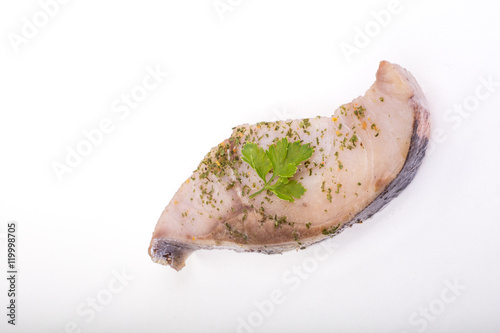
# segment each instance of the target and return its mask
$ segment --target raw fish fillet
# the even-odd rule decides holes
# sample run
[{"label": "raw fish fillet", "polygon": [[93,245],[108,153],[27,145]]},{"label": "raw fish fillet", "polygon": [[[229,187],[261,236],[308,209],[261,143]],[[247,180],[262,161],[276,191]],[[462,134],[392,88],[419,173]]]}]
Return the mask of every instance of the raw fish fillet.
[{"label": "raw fish fillet", "polygon": [[[234,128],[231,137],[210,150],[192,176],[185,181],[164,210],[155,228],[148,252],[154,261],[180,270],[191,253],[198,249],[228,249],[272,254],[305,247],[338,234],[346,228],[369,218],[395,197],[411,182],[424,156],[430,132],[429,114],[426,100],[419,85],[410,73],[398,65],[382,61],[376,75],[376,81],[363,96],[339,107],[333,116],[242,125]],[[246,142],[254,142],[264,149],[286,136],[289,142],[300,141],[311,144],[315,151],[309,160],[299,165],[297,173],[292,177],[306,188],[305,194],[294,202],[282,200],[272,193],[264,191],[252,199],[248,197],[263,186],[263,182],[249,165],[241,159],[241,149]]]}]

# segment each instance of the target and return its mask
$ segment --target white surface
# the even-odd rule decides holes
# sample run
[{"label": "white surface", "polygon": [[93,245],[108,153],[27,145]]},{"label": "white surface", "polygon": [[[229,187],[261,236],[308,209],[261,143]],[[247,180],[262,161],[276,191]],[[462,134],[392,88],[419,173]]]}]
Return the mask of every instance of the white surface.
[{"label": "white surface", "polygon": [[[491,332],[500,330],[500,244],[499,240],[500,164],[500,83],[470,113],[445,115],[448,109],[471,102],[484,77],[500,82],[498,3],[491,1],[400,1],[400,12],[348,62],[339,45],[352,42],[357,28],[363,29],[374,20],[369,12],[387,9],[389,1],[225,1],[234,7],[220,19],[211,0],[197,1],[70,1],[32,38],[15,53],[7,33],[21,33],[23,19],[41,10],[37,1],[3,1],[0,5],[0,27],[3,38],[0,47],[0,233],[5,233],[8,220],[18,221],[19,273],[17,327],[6,324],[5,310],[0,310],[1,332],[62,332],[73,321],[81,332],[237,332],[240,318],[253,323],[253,332]],[[434,150],[429,153],[413,183],[395,200],[373,218],[344,232],[329,243],[334,253],[318,263],[314,248],[273,256],[217,251],[199,251],[191,256],[182,272],[152,263],[146,251],[158,217],[183,180],[189,176],[207,151],[230,135],[232,126],[264,120],[330,115],[336,107],[363,93],[373,81],[380,59],[398,63],[412,72],[427,95],[432,113]],[[59,181],[50,164],[64,161],[67,146],[74,147],[85,138],[81,131],[95,129],[103,118],[110,118],[116,127],[72,172]],[[147,66],[160,68],[171,75],[125,118],[111,111],[113,102],[142,82]],[[105,289],[121,287],[112,274],[123,270],[134,278],[92,317],[88,299],[112,295]],[[284,300],[267,316],[257,313],[255,302],[269,300],[274,289],[282,292]],[[312,271],[306,278],[290,280],[292,267],[304,265]],[[6,274],[5,238],[0,238],[0,277]],[[7,302],[5,278],[0,280],[0,305]],[[454,296],[447,283],[456,283],[466,287]],[[427,319],[420,311],[432,307]]]}]

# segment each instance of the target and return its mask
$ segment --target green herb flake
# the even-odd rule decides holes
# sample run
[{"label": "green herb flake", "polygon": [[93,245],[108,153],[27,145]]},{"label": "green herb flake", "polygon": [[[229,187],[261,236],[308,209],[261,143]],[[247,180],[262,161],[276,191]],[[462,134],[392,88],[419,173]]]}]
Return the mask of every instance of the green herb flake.
[{"label": "green herb flake", "polygon": [[356,142],[358,142],[358,137],[356,135],[352,135],[352,136],[349,141],[353,144],[354,147],[356,147]]},{"label": "green herb flake", "polygon": [[363,116],[365,116],[364,112],[367,110],[361,106],[360,106],[356,108],[355,107],[354,114],[358,119],[365,117]]},{"label": "green herb flake", "polygon": [[335,225],[337,226],[333,226],[327,229],[326,228],[322,230],[322,234],[325,235],[334,235],[340,226],[340,224]]},{"label": "green herb flake", "polygon": [[299,127],[305,130],[306,129],[311,126],[313,126],[310,123],[309,119],[304,119],[299,123]]},{"label": "green herb flake", "polygon": [[328,190],[327,196],[327,200],[331,203],[332,202],[332,198],[331,191],[332,191],[330,187]]}]

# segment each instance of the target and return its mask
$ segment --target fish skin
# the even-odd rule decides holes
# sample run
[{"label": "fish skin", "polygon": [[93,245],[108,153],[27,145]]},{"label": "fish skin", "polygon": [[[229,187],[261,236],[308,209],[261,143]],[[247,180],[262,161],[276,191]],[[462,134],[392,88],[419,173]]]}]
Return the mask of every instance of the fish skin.
[{"label": "fish skin", "polygon": [[[430,133],[429,111],[423,92],[411,74],[400,66],[382,60],[376,75],[377,79],[364,95],[338,108],[332,117],[321,117],[294,120],[242,125],[234,128],[231,137],[212,149],[189,179],[185,181],[164,210],[155,228],[149,249],[149,253],[153,261],[180,270],[191,253],[198,249],[224,249],[271,254],[305,247],[338,234],[346,228],[369,218],[392,200],[411,182],[424,157]],[[301,140],[316,148],[307,166],[302,163],[292,179],[300,181],[307,190],[303,196],[292,203],[263,192],[252,199],[248,197],[262,187],[263,183],[254,170],[240,159],[242,147],[247,140],[255,142],[264,149],[287,134],[290,142]]]}]

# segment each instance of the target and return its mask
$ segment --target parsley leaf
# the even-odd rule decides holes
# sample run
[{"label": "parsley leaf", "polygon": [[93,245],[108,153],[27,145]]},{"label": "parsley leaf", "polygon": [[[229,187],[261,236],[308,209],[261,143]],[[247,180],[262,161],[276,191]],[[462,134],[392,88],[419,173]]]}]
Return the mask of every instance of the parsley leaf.
[{"label": "parsley leaf", "polygon": [[287,156],[285,160],[285,163],[289,163],[293,164],[298,165],[302,162],[307,160],[311,157],[314,150],[313,148],[310,148],[309,144],[305,145],[303,145],[298,141],[294,141],[296,142],[290,143],[288,145],[288,151]]},{"label": "parsley leaf", "polygon": [[[290,179],[297,171],[297,166],[302,162],[307,160],[312,156],[314,149],[310,147],[310,144],[301,144],[300,140],[290,144],[285,136],[275,144],[271,145],[267,151],[259,147],[254,143],[246,143],[242,150],[242,159],[250,165],[264,182],[264,187],[249,197],[252,198],[265,190],[269,190],[274,193],[281,199],[293,202],[304,194],[306,190],[301,183]],[[266,177],[271,170],[273,171],[272,177],[268,181]],[[278,180],[273,184],[273,181],[278,176]]]},{"label": "parsley leaf", "polygon": [[254,143],[246,143],[242,150],[242,159],[250,165],[256,171],[260,178],[266,181],[266,176],[272,168],[271,161],[267,157],[265,151]]},{"label": "parsley leaf", "polygon": [[290,180],[284,177],[280,177],[276,184],[269,186],[268,189],[275,193],[279,198],[287,201],[294,202],[294,197],[299,198],[305,193],[306,189],[301,184],[294,180]]},{"label": "parsley leaf", "polygon": [[292,177],[295,173],[297,168],[295,164],[286,162],[287,158],[289,144],[287,138],[285,137],[274,145],[271,145],[266,153],[267,156],[272,164],[273,170],[273,174],[278,176],[285,177]]}]

